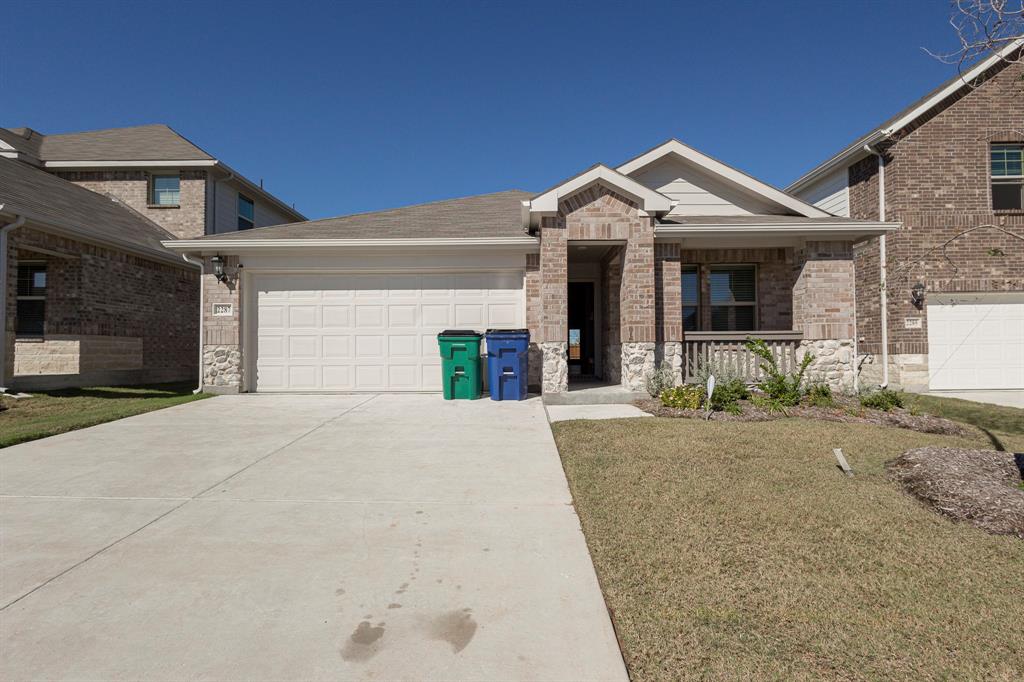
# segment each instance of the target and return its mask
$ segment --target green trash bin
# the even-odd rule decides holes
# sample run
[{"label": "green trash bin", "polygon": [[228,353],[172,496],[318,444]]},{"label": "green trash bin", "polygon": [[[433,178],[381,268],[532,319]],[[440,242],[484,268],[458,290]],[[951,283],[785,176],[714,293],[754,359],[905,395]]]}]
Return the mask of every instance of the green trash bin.
[{"label": "green trash bin", "polygon": [[444,330],[438,336],[438,343],[442,360],[442,371],[443,393],[445,399],[480,399],[482,392],[482,379],[480,349],[482,335],[472,330]]}]

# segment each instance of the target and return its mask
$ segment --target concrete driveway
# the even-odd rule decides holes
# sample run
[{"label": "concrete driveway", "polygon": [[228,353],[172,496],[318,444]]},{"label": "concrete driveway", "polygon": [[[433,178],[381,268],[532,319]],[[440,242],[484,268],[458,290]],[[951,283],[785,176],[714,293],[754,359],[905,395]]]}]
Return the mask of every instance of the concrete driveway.
[{"label": "concrete driveway", "polygon": [[538,399],[519,403],[445,402],[435,395],[231,396],[178,406],[0,451],[2,542],[0,557],[0,679],[51,679],[423,679],[623,680],[626,676],[543,409]]}]

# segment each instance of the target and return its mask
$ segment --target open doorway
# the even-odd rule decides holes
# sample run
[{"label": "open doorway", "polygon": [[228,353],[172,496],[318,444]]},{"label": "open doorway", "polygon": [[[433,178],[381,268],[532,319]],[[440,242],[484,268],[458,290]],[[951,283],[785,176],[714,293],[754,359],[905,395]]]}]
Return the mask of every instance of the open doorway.
[{"label": "open doorway", "polygon": [[568,282],[568,368],[570,381],[589,381],[596,379],[596,359],[595,286],[593,282]]}]

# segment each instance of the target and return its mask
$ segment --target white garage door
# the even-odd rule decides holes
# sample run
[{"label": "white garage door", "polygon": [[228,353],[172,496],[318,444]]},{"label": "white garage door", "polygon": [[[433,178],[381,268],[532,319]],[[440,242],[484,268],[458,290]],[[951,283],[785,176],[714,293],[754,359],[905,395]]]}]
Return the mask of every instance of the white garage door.
[{"label": "white garage door", "polygon": [[1024,303],[999,295],[978,295],[959,302],[930,303],[927,308],[929,351],[928,359],[931,390],[1013,389],[1024,389]]},{"label": "white garage door", "polygon": [[271,275],[257,276],[256,391],[441,391],[440,357],[435,335],[445,329],[520,328],[524,326],[522,272],[497,273],[342,275]]}]

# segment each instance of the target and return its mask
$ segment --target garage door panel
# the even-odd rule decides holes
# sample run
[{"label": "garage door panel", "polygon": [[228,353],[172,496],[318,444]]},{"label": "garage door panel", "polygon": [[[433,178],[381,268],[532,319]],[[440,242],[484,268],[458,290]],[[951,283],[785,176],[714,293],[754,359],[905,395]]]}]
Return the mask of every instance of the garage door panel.
[{"label": "garage door panel", "polygon": [[446,328],[519,328],[523,326],[522,273],[447,273],[360,275],[268,275],[257,278],[256,390],[298,391],[309,390],[364,391],[437,391],[441,389],[441,370],[436,334]]},{"label": "garage door panel", "polygon": [[351,328],[353,319],[352,306],[331,304],[326,304],[322,306],[322,327],[330,329],[347,329]]},{"label": "garage door panel", "polygon": [[929,385],[932,390],[977,390],[1024,389],[1024,303],[1009,302],[989,303],[930,303],[928,307]]},{"label": "garage door panel", "polygon": [[323,359],[327,360],[348,359],[353,357],[352,337],[347,335],[326,335],[322,337],[322,355]]}]

